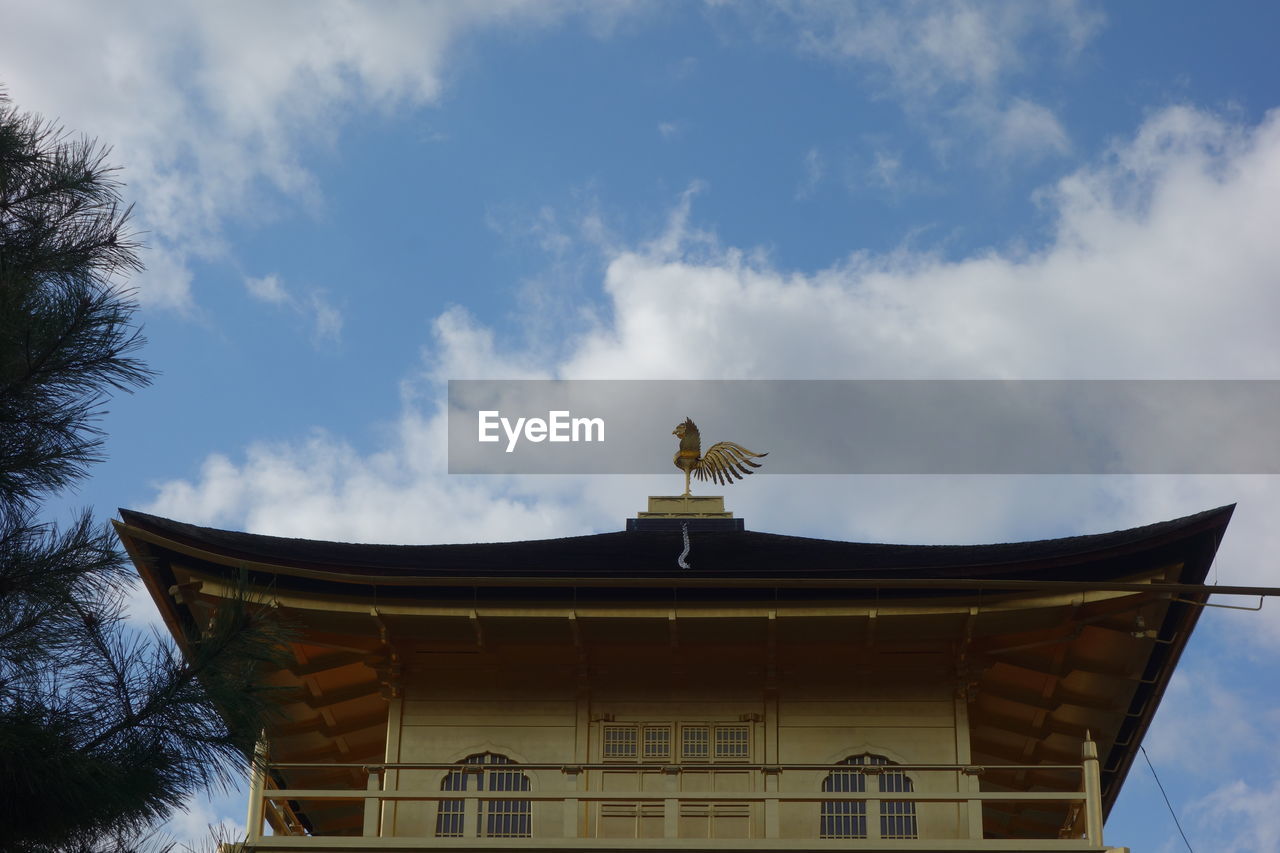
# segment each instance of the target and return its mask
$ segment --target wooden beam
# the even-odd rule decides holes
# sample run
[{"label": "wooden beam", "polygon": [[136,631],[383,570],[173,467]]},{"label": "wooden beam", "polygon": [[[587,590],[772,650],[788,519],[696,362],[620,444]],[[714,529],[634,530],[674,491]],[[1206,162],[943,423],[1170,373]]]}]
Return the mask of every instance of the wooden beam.
[{"label": "wooden beam", "polygon": [[300,663],[286,667],[287,670],[296,676],[303,677],[359,663],[363,663],[367,657],[365,653],[347,652],[338,652],[311,659],[304,663]]},{"label": "wooden beam", "polygon": [[[1001,761],[1013,764],[1019,764],[1023,762],[1022,750],[1014,750],[982,737],[979,728],[975,727],[972,740],[974,753],[973,762],[979,765],[983,764],[982,755],[990,755]],[[1032,759],[1038,763],[1072,764],[1078,762],[1078,755],[1071,751],[1063,751],[1051,749],[1042,741],[1035,741]]]},{"label": "wooden beam", "polygon": [[1123,711],[1125,703],[1119,700],[1096,697],[1065,690],[1058,684],[1047,699],[1038,691],[1022,689],[1010,684],[999,683],[996,679],[989,675],[980,685],[981,693],[1034,708],[1053,712],[1066,705],[1112,713]]},{"label": "wooden beam", "polygon": [[327,708],[340,703],[380,694],[380,685],[375,680],[305,698],[303,702],[312,708],[316,709]]},{"label": "wooden beam", "polygon": [[335,737],[388,724],[386,713],[373,713],[345,720],[336,720],[332,725],[320,717],[270,728],[270,733],[277,737],[285,737],[314,732],[330,737]]}]

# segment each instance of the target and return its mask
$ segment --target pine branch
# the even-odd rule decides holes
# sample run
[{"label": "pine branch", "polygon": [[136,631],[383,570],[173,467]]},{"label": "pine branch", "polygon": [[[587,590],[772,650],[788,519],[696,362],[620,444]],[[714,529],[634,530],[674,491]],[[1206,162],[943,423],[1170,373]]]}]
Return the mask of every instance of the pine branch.
[{"label": "pine branch", "polygon": [[250,602],[247,592],[224,604],[201,636],[189,638],[185,659],[170,640],[140,636],[122,622],[130,579],[111,530],[84,513],[64,529],[36,520],[40,500],[80,480],[103,454],[102,407],[112,394],[145,386],[153,374],[134,354],[144,341],[132,318],[137,305],[118,277],[142,269],[114,170],[106,164],[107,149],[12,108],[0,92],[0,850],[27,853],[77,853],[137,850],[140,833],[182,807],[188,796],[246,766],[254,738],[272,708],[273,692],[260,686],[259,672],[274,665],[286,638],[271,609]]}]

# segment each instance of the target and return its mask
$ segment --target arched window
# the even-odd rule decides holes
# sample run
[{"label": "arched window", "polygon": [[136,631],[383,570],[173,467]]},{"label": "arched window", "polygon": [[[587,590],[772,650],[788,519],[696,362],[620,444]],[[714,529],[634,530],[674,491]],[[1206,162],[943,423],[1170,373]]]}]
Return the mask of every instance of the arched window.
[{"label": "arched window", "polygon": [[[863,801],[822,801],[820,812],[820,838],[867,839],[867,803]],[[914,839],[918,837],[914,802],[881,800],[879,814],[879,837],[883,839]],[[822,791],[844,793],[865,793],[867,776],[861,770],[833,770],[823,781]],[[882,770],[872,776],[878,780],[878,790],[882,793],[902,793],[913,791],[911,780],[902,771]],[[892,765],[888,759],[878,755],[864,754],[848,758],[842,763],[852,765]]]},{"label": "arched window", "polygon": [[[531,837],[531,804],[529,800],[505,800],[479,801],[476,813],[476,824],[470,833],[465,825],[465,800],[442,800],[439,804],[436,826],[436,837]],[[469,756],[461,762],[459,769],[451,771],[443,779],[441,787],[442,791],[530,791],[529,779],[523,772],[512,768],[513,762],[505,756],[491,753],[482,753]]]}]

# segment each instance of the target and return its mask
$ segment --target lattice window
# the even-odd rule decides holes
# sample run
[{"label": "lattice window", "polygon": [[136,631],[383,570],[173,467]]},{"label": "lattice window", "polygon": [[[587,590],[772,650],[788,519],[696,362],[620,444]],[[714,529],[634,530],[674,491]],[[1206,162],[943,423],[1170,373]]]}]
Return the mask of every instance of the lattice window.
[{"label": "lattice window", "polygon": [[669,759],[671,755],[671,728],[667,726],[645,726],[643,730],[643,758],[648,760],[661,759]]},{"label": "lattice window", "polygon": [[[443,800],[438,803],[436,830],[436,837],[463,837],[464,807],[464,800]],[[451,771],[445,777],[441,785],[442,791],[458,791],[467,790],[470,774],[462,771]]]},{"label": "lattice window", "polygon": [[[820,810],[820,838],[860,839],[866,837],[866,803],[862,801],[823,801]],[[822,786],[823,792],[856,793],[865,793],[865,777],[859,772],[847,770],[834,770],[824,780]],[[852,758],[844,763],[863,763]]]},{"label": "lattice window", "polygon": [[[530,783],[526,774],[511,766],[515,763],[504,756],[491,753],[483,753],[467,757],[461,764],[467,765],[447,774],[441,784],[442,791],[530,791]],[[531,837],[531,802],[527,800],[496,800],[478,803],[475,837]],[[465,825],[465,800],[444,800],[439,803],[436,826],[436,837],[465,837],[469,834]]]},{"label": "lattice window", "polygon": [[681,757],[685,759],[704,760],[710,758],[710,727],[705,725],[683,725],[681,729]]},{"label": "lattice window", "polygon": [[[682,760],[687,761],[732,760],[749,760],[751,756],[752,733],[750,724],[724,724],[702,723],[679,724],[657,723],[608,724],[601,728],[601,756],[603,760],[613,762]],[[679,730],[679,755],[674,754],[673,735]]]},{"label": "lattice window", "polygon": [[[918,837],[915,803],[910,801],[882,800],[880,804],[880,834],[882,839],[914,839]],[[883,793],[904,793],[913,791],[912,781],[901,771],[886,770],[879,777],[879,790]],[[881,763],[890,764],[886,759]]]},{"label": "lattice window", "polygon": [[746,759],[750,757],[749,725],[722,725],[715,727],[714,752],[715,759]]},{"label": "lattice window", "polygon": [[637,730],[635,726],[605,726],[603,730],[603,747],[602,754],[605,759],[635,759],[637,755]]},{"label": "lattice window", "polygon": [[[820,838],[867,839],[867,814],[865,801],[825,801],[820,806]],[[880,804],[879,831],[881,839],[916,839],[918,830],[914,803],[909,801],[890,801],[882,800]],[[847,793],[865,793],[866,778],[861,772],[853,770],[834,770],[824,779],[822,791]],[[913,791],[912,781],[902,771],[886,770],[878,774],[878,790],[882,793],[904,793]],[[848,758],[842,763],[854,765],[892,765],[884,756],[865,754]]]}]

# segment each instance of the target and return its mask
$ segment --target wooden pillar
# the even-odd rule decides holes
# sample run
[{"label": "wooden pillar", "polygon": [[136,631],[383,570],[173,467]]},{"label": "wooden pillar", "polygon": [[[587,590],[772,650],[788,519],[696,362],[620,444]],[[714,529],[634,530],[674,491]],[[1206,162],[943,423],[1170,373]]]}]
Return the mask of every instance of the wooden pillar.
[{"label": "wooden pillar", "polygon": [[[401,739],[403,720],[403,696],[397,691],[389,698],[385,760],[389,766],[400,762]],[[396,801],[384,801],[382,808],[382,831],[385,836],[394,836],[396,830],[397,806]],[[399,791],[400,771],[389,767],[384,773],[383,791]]]},{"label": "wooden pillar", "polygon": [[[591,763],[591,690],[589,666],[576,622],[576,615],[571,615],[570,624],[579,652],[579,656],[575,695],[575,734],[574,761],[580,764]],[[568,803],[565,812],[565,837],[590,837],[592,814],[598,821],[599,807],[575,801],[572,806],[574,826],[570,832]],[[573,788],[584,792],[590,790],[591,772],[584,769],[572,776]]]},{"label": "wooden pillar", "polygon": [[246,823],[247,841],[256,841],[262,838],[265,784],[268,758],[266,741],[261,736],[256,744],[254,757],[250,770],[250,790]]},{"label": "wooden pillar", "polygon": [[[776,765],[780,764],[779,735],[780,704],[777,667],[777,610],[771,610],[768,615],[763,705],[764,756],[765,765]],[[766,798],[764,804],[764,836],[771,839],[780,837],[781,816],[780,801],[776,798]],[[781,769],[776,767],[766,769],[764,773],[765,792],[778,792],[781,788]]]},{"label": "wooden pillar", "polygon": [[[775,797],[766,797],[764,807],[765,838],[775,839],[780,837],[780,815],[779,800]],[[776,768],[766,768],[764,774],[765,792],[778,792],[780,780],[780,771]]]},{"label": "wooden pillar", "polygon": [[[956,764],[969,766],[972,760],[969,724],[967,691],[962,683],[954,699],[955,738]],[[982,800],[968,800],[960,809],[960,828],[962,837],[966,835],[970,840],[979,840],[983,838]],[[958,792],[971,793],[980,791],[980,779],[975,775],[963,772],[958,774]]]},{"label": "wooden pillar", "polygon": [[1086,817],[1086,839],[1092,844],[1099,847],[1103,846],[1103,833],[1100,770],[1097,745],[1091,738],[1091,733],[1086,732],[1086,738],[1082,746],[1083,769]]}]

